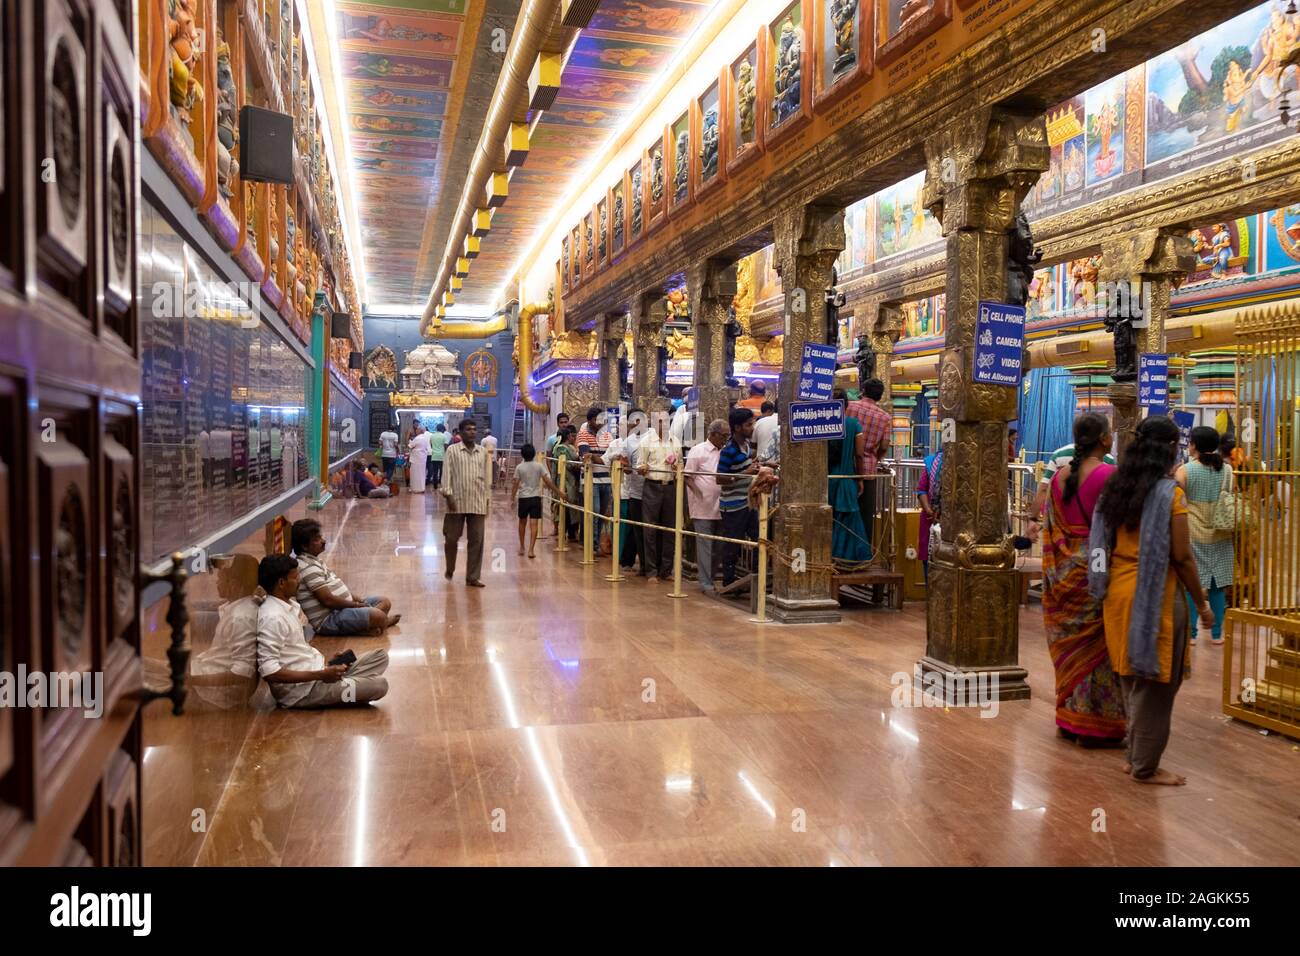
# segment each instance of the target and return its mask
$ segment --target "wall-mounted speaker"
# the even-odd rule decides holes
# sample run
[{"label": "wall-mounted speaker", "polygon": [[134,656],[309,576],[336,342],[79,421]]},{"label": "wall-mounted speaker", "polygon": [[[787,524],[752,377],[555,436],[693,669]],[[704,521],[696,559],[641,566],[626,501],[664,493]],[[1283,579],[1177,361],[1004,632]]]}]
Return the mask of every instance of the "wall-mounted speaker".
[{"label": "wall-mounted speaker", "polygon": [[351,317],[349,313],[345,312],[333,312],[331,315],[331,338],[350,338]]},{"label": "wall-mounted speaker", "polygon": [[240,172],[242,180],[292,185],[294,181],[293,168],[293,121],[290,115],[249,105],[241,107],[239,122]]},{"label": "wall-mounted speaker", "polygon": [[364,366],[364,358],[363,353],[356,351],[349,352],[348,368],[352,370],[363,370]]}]

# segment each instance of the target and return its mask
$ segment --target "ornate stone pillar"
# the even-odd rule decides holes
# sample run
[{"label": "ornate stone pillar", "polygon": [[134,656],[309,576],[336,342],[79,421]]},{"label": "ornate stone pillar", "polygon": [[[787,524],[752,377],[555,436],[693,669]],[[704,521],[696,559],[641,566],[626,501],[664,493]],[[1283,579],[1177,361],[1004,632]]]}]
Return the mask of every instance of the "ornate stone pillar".
[{"label": "ornate stone pillar", "polygon": [[882,381],[885,389],[880,405],[887,408],[892,400],[892,362],[894,347],[903,331],[903,319],[900,302],[873,303],[869,314],[870,322],[864,327],[868,330],[869,342],[876,355],[875,375]]},{"label": "ornate stone pillar", "polygon": [[[789,426],[780,429],[781,503],[774,534],[775,547],[787,558],[774,560],[772,616],[777,620],[792,623],[838,622],[840,606],[830,593],[832,510],[827,497],[827,453],[824,441],[791,443]],[[779,211],[775,223],[775,263],[782,282],[785,305],[782,374],[779,387],[779,406],[788,423],[790,404],[796,400],[803,346],[807,343],[826,344],[826,291],[831,287],[833,265],[845,245],[843,208],[809,205]]]},{"label": "ornate stone pillar", "polygon": [[726,364],[726,330],[729,309],[737,290],[736,265],[710,259],[690,266],[686,272],[688,296],[691,305],[694,334],[693,384],[699,393],[700,436],[713,419],[726,419],[731,396],[725,382]]},{"label": "ornate stone pillar", "polygon": [[662,342],[664,325],[667,318],[667,308],[661,291],[640,294],[632,304],[634,404],[649,413],[669,411],[671,403],[659,394],[661,383],[659,378],[658,349]]},{"label": "ornate stone pillar", "polygon": [[[1171,292],[1179,286],[1196,264],[1196,257],[1185,229],[1152,228],[1103,240],[1100,276],[1106,290],[1108,307],[1118,287],[1126,283],[1129,300],[1141,303],[1143,316],[1132,324],[1137,355],[1166,352],[1165,327],[1169,314]],[[1137,382],[1133,380],[1116,380],[1109,385],[1107,391],[1113,411],[1118,450],[1121,456],[1133,439],[1139,416]],[[1121,357],[1117,348],[1116,369],[1121,364]]]},{"label": "ornate stone pillar", "polygon": [[927,166],[922,202],[940,220],[947,245],[947,324],[939,374],[940,440],[943,446],[941,542],[931,556],[927,594],[927,655],[919,662],[924,675],[935,675],[950,688],[960,675],[1003,700],[1028,698],[1027,671],[1018,664],[1018,579],[1008,521],[1007,424],[1017,416],[1017,388],[972,382],[979,301],[1007,301],[1009,238],[1022,199],[1049,163],[1049,149],[1043,119],[989,106],[957,120],[925,143]]},{"label": "ornate stone pillar", "polygon": [[625,313],[620,312],[602,314],[595,331],[597,338],[597,352],[599,372],[598,401],[602,406],[610,407],[620,405],[618,352],[624,338]]}]

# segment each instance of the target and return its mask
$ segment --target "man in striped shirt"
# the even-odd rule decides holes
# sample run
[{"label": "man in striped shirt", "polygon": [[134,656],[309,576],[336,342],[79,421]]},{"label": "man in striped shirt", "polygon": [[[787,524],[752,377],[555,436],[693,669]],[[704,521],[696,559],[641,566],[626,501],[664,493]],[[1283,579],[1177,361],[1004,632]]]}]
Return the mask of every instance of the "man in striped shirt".
[{"label": "man in striped shirt", "polygon": [[[1030,513],[1032,519],[1027,530],[1027,536],[1035,540],[1039,535],[1048,492],[1054,476],[1059,469],[1071,463],[1074,456],[1074,445],[1071,443],[1056,449],[1045,463],[1044,470],[1037,489]],[[1115,459],[1108,453],[1103,456],[1104,464],[1115,465]]]},{"label": "man in striped shirt", "polygon": [[480,579],[486,518],[489,509],[492,455],[477,442],[477,424],[472,418],[464,418],[457,429],[461,440],[447,448],[440,491],[446,499],[447,509],[443,524],[446,559],[445,578],[450,579],[454,576],[459,540],[463,531],[467,537],[466,585],[472,587],[485,587]]},{"label": "man in striped shirt", "polygon": [[314,519],[305,518],[294,522],[291,528],[291,544],[298,561],[298,577],[297,600],[316,634],[324,636],[336,636],[364,634],[397,624],[401,615],[389,615],[391,601],[385,597],[368,597],[360,601],[352,594],[336,572],[327,566],[323,557],[326,547],[320,523]]},{"label": "man in striped shirt", "polygon": [[[716,482],[722,487],[719,504],[721,519],[721,533],[723,537],[757,540],[757,515],[748,505],[748,493],[758,466],[750,439],[754,428],[754,414],[753,409],[737,406],[729,413],[728,422],[732,437],[719,454]],[[723,587],[735,581],[740,545],[726,541],[722,546],[721,557]]]}]

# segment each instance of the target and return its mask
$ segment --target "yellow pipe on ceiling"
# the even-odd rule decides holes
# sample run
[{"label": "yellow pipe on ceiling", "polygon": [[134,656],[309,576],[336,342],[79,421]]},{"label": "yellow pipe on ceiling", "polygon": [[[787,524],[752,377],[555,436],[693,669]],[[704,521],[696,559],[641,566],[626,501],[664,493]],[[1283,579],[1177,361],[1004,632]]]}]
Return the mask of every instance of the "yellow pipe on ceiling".
[{"label": "yellow pipe on ceiling", "polygon": [[[1213,311],[1198,315],[1177,316],[1166,322],[1167,352],[1180,353],[1226,347],[1234,344],[1234,331],[1237,318],[1260,307],[1251,306]],[[1114,345],[1112,335],[1103,329],[1089,332],[1043,338],[1029,342],[1030,367],[1067,367],[1114,362]],[[934,381],[938,378],[940,354],[895,360],[890,363],[892,381],[896,383]]]},{"label": "yellow pipe on ceiling", "polygon": [[508,324],[507,317],[503,314],[496,318],[485,321],[436,321],[431,323],[421,319],[421,336],[432,339],[463,339],[486,338],[505,330]]}]

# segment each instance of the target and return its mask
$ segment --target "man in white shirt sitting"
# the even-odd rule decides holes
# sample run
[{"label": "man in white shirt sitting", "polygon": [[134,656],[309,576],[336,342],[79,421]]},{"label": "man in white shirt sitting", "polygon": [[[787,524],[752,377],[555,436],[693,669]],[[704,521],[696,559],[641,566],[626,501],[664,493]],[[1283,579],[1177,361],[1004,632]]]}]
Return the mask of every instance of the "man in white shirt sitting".
[{"label": "man in white shirt sitting", "polygon": [[322,655],[308,643],[301,621],[301,611],[294,597],[298,588],[298,564],[289,555],[275,554],[263,558],[258,569],[259,586],[268,594],[258,613],[257,649],[259,673],[268,684],[278,705],[287,708],[311,708],[368,703],[386,696],[388,685],[383,675],[388,664],[387,652],[381,649],[369,652],[350,664],[336,663],[326,664]]}]

